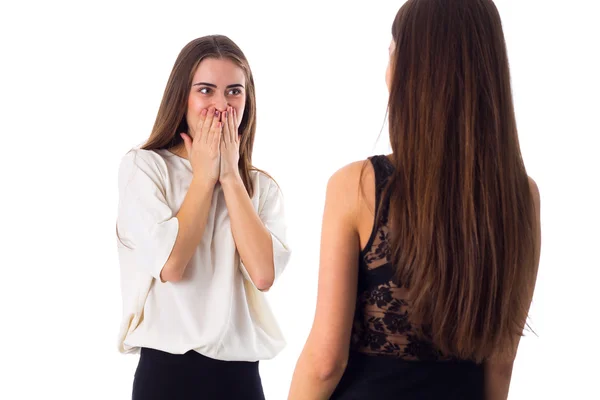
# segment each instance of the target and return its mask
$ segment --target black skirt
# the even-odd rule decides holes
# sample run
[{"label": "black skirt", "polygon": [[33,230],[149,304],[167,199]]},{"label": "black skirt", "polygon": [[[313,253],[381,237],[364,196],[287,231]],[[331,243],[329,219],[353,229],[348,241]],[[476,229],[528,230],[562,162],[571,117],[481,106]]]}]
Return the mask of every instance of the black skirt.
[{"label": "black skirt", "polygon": [[176,355],[148,348],[142,348],[139,363],[135,373],[132,400],[186,400],[190,399],[215,400],[243,399],[252,400],[265,400],[257,362],[222,361],[209,358],[194,351],[190,351],[182,355]]},{"label": "black skirt", "polygon": [[331,399],[336,400],[384,400],[389,399],[400,400],[484,400],[484,380],[483,365],[464,361],[449,361],[437,362],[407,361],[395,358],[382,356],[370,356],[363,354],[351,352],[346,370]]}]

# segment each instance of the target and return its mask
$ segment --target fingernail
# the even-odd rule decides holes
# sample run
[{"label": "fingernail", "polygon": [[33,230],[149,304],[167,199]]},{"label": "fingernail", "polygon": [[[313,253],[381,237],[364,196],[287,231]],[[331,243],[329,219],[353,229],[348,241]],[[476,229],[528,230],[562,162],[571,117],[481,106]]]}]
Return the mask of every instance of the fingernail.
[{"label": "fingernail", "polygon": [[223,118],[227,118],[227,112],[226,110],[223,114]]},{"label": "fingernail", "polygon": [[205,110],[204,108],[201,113],[202,116],[206,116],[207,112],[206,108]]},{"label": "fingernail", "polygon": [[216,109],[215,114],[217,117],[220,115],[220,112],[217,110]]}]

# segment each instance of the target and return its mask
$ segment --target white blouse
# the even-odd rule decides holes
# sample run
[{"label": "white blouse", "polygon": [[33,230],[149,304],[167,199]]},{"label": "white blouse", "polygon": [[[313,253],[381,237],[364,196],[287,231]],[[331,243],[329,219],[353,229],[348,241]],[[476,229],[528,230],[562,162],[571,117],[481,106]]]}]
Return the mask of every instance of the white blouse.
[{"label": "white blouse", "polygon": [[[194,350],[210,358],[229,361],[254,361],[273,358],[283,349],[285,341],[262,292],[255,287],[240,260],[231,231],[229,217],[222,188],[218,183],[215,187],[204,234],[184,273],[183,279],[178,282],[160,282],[160,271],[170,255],[178,232],[178,221],[176,215],[185,197],[192,178],[191,162],[166,150],[153,151],[133,149],[122,158],[119,170],[119,199],[117,225],[118,251],[121,274],[121,287],[123,303],[123,315],[119,338],[119,351],[123,353],[139,353],[140,347],[147,347],[175,354],[181,354]],[[253,206],[272,236],[275,272],[275,279],[280,276],[290,257],[290,250],[287,245],[282,194],[275,182],[264,174],[254,171],[250,174],[254,184]]]}]

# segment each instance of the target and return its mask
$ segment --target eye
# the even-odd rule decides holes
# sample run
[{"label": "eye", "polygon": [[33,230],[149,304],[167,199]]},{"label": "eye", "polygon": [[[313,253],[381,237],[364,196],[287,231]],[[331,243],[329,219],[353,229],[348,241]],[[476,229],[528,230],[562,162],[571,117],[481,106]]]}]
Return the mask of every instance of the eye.
[{"label": "eye", "polygon": [[242,91],[238,88],[233,88],[229,90],[228,94],[231,95],[236,96],[242,94]]},{"label": "eye", "polygon": [[211,88],[207,87],[201,87],[198,91],[199,93],[206,94],[210,94],[212,90]]}]

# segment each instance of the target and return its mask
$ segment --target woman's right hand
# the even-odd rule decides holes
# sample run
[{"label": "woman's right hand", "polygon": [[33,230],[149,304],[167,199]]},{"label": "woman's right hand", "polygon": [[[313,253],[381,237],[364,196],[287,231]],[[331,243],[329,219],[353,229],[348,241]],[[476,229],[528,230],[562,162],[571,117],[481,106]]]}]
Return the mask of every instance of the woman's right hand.
[{"label": "woman's right hand", "polygon": [[218,183],[220,172],[220,147],[222,128],[219,112],[212,107],[201,111],[197,125],[194,130],[194,138],[192,139],[189,134],[181,133],[192,169],[195,178],[199,178],[214,184]]}]

